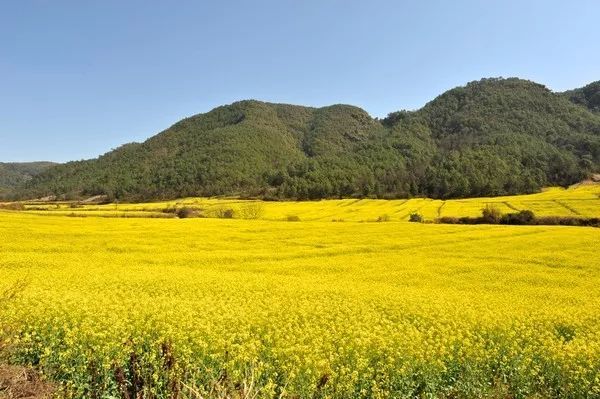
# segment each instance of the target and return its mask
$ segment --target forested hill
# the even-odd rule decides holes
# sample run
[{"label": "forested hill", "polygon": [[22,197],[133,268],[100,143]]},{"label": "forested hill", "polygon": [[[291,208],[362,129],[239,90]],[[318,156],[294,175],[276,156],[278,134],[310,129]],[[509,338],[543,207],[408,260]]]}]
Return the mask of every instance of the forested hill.
[{"label": "forested hill", "polygon": [[587,85],[584,87],[564,92],[563,94],[573,102],[577,104],[582,105],[595,112],[600,112],[600,81],[596,81]]},{"label": "forested hill", "polygon": [[33,176],[38,174],[55,164],[51,162],[35,162],[13,163],[4,163],[0,162],[0,195],[5,194],[15,187],[22,185],[33,177]]},{"label": "forested hill", "polygon": [[52,195],[76,197],[105,194],[112,198],[138,200],[195,196],[232,195],[274,198],[309,199],[358,196],[388,197],[429,196],[439,198],[493,195],[534,192],[547,185],[569,185],[600,169],[600,114],[592,112],[594,96],[581,95],[587,102],[573,100],[577,94],[554,93],[539,84],[513,78],[509,79],[484,79],[450,90],[414,112],[394,112],[382,120],[374,119],[362,109],[347,104],[316,108],[251,101],[242,101],[185,119],[142,143],[127,144],[96,159],[57,165],[32,178],[16,192],[20,198]]}]

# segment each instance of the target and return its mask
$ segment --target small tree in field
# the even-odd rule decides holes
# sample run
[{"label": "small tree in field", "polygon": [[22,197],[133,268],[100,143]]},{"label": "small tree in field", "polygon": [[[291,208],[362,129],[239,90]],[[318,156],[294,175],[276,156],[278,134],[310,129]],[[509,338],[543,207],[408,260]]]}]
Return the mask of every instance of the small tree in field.
[{"label": "small tree in field", "polygon": [[183,207],[175,210],[176,215],[180,218],[190,218],[198,217],[202,216],[200,210],[194,208],[188,207]]},{"label": "small tree in field", "polygon": [[230,208],[225,208],[221,207],[217,209],[216,208],[215,215],[217,218],[227,219],[231,219],[235,217],[235,213],[234,209]]},{"label": "small tree in field", "polygon": [[536,220],[535,214],[530,210],[522,210],[517,213],[513,213],[505,215],[501,218],[501,223],[508,224],[524,225],[528,225],[535,224]]},{"label": "small tree in field", "polygon": [[502,214],[498,208],[492,205],[488,204],[482,211],[482,220],[484,223],[497,224],[499,223],[502,217]]},{"label": "small tree in field", "polygon": [[420,214],[416,212],[412,212],[409,217],[409,221],[411,222],[415,222],[419,223],[423,222],[423,216]]}]

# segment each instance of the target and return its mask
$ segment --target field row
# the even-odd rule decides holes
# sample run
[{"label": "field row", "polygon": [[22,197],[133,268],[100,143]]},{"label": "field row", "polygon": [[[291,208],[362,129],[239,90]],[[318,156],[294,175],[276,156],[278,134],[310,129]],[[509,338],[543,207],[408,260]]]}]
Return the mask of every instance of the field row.
[{"label": "field row", "polygon": [[496,207],[503,213],[510,213],[528,209],[540,216],[600,217],[600,184],[574,186],[568,189],[550,188],[536,194],[500,197],[445,200],[437,200],[422,198],[402,200],[352,199],[294,202],[269,202],[234,199],[204,198],[189,198],[172,201],[150,203],[93,205],[53,204],[32,203],[25,205],[29,212],[44,214],[51,212],[56,215],[122,217],[171,217],[175,215],[168,210],[185,207],[196,209],[201,216],[208,217],[229,217],[251,219],[278,220],[297,219],[305,221],[360,221],[365,222],[378,220],[406,221],[411,213],[420,213],[427,221],[446,216],[458,217],[467,216],[479,216],[482,209],[489,205]]}]

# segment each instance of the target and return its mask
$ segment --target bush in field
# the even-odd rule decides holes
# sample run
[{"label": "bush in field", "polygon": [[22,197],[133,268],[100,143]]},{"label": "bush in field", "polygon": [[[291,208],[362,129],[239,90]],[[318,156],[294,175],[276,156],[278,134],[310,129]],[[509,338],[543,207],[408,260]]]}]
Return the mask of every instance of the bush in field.
[{"label": "bush in field", "polygon": [[591,218],[569,217],[545,216],[547,217],[538,217],[535,224],[544,225],[554,225],[575,226],[579,226],[600,227],[600,218]]},{"label": "bush in field", "polygon": [[498,208],[492,205],[488,204],[482,211],[482,223],[495,224],[499,223],[502,217],[502,214]]},{"label": "bush in field", "polygon": [[437,219],[438,224],[439,223],[448,224],[457,224],[461,223],[460,219],[456,217],[445,216]]},{"label": "bush in field", "polygon": [[483,210],[483,217],[461,217],[459,218],[446,216],[436,219],[436,223],[451,224],[494,224],[517,225],[552,225],[579,226],[600,227],[600,218],[571,217],[559,216],[554,216],[536,217],[533,211],[529,210],[524,210],[514,213],[505,214],[498,218],[495,211],[487,209]]},{"label": "bush in field", "polygon": [[294,222],[298,222],[300,221],[300,217],[296,215],[288,215],[286,218],[287,221]]},{"label": "bush in field", "polygon": [[177,209],[175,213],[176,213],[177,217],[182,218],[188,218],[201,217],[201,210],[195,208],[189,207],[183,207],[178,209]]},{"label": "bush in field", "polygon": [[423,216],[420,214],[416,212],[414,212],[410,214],[409,219],[410,222],[416,222],[420,223],[423,222]]},{"label": "bush in field", "polygon": [[215,213],[216,217],[218,218],[227,219],[231,219],[235,217],[235,212],[233,209],[229,208],[218,208]]},{"label": "bush in field", "polygon": [[516,213],[512,213],[504,215],[501,218],[500,223],[504,224],[519,225],[526,225],[535,224],[536,220],[535,214],[529,210],[523,210]]}]

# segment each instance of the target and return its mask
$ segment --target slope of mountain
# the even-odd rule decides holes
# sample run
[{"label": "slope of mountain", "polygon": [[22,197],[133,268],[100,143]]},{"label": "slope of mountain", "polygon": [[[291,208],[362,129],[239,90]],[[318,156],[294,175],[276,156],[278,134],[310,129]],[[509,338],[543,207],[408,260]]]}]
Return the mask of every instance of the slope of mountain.
[{"label": "slope of mountain", "polygon": [[35,162],[13,163],[0,163],[0,195],[6,194],[12,190],[13,188],[21,185],[36,175],[56,164],[51,162]]},{"label": "slope of mountain", "polygon": [[576,104],[585,106],[590,110],[596,112],[600,112],[600,81],[596,81],[585,86],[581,88],[571,90],[561,93],[565,96],[571,101]]},{"label": "slope of mountain", "polygon": [[192,196],[233,195],[272,198],[312,199],[330,197],[402,197],[424,195],[440,198],[535,192],[545,185],[569,185],[600,169],[600,115],[570,101],[567,96],[552,92],[543,86],[529,81],[510,79],[485,79],[447,91],[416,112],[399,111],[381,120],[372,118],[362,109],[347,104],[316,108],[252,101],[242,101],[185,119],[144,142],[127,144],[96,159],[58,165],[36,176],[22,186],[18,194],[24,198],[53,194],[65,197],[73,197],[105,194],[117,199],[138,200]]},{"label": "slope of mountain", "polygon": [[600,160],[600,118],[581,107],[575,105],[541,85],[532,82],[516,79],[485,79],[446,92],[428,104],[419,112],[427,122],[437,143],[438,151],[432,165],[432,172],[427,179],[425,192],[435,197],[462,196],[465,191],[474,196],[514,192],[530,192],[540,185],[554,184],[567,185],[581,179],[587,173],[598,168]]}]

